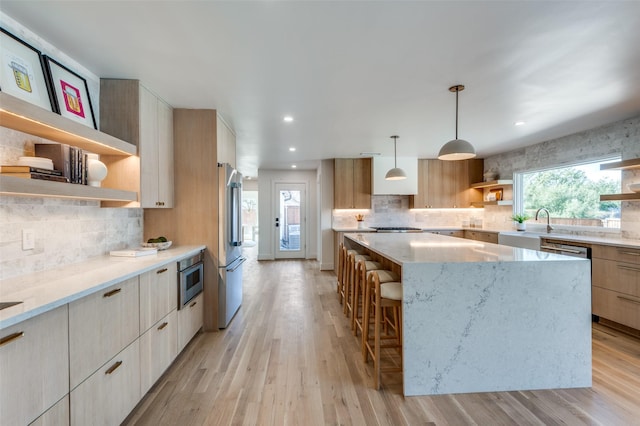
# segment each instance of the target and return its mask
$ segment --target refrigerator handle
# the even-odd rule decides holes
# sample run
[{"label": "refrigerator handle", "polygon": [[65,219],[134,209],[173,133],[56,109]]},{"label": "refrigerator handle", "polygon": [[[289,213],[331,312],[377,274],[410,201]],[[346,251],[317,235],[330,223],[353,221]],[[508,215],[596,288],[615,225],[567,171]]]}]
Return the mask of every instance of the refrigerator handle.
[{"label": "refrigerator handle", "polygon": [[233,272],[241,266],[247,259],[248,258],[242,257],[241,257],[236,265],[232,268],[227,268],[226,271],[229,272]]}]

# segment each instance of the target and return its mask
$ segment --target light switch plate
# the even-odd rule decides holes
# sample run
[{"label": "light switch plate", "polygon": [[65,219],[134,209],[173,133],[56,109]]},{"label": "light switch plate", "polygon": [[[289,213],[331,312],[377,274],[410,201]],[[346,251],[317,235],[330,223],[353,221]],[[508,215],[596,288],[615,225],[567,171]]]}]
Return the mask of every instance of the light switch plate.
[{"label": "light switch plate", "polygon": [[35,231],[32,229],[23,229],[22,234],[22,250],[31,250],[35,248]]}]

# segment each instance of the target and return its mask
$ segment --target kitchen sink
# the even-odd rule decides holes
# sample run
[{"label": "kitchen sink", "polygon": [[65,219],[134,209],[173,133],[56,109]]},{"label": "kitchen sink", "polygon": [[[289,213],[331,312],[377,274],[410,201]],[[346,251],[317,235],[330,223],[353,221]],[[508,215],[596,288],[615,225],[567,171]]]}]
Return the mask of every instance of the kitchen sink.
[{"label": "kitchen sink", "polygon": [[500,232],[498,236],[498,244],[504,245],[535,250],[540,250],[540,237],[547,234],[540,233],[516,231],[511,232]]}]

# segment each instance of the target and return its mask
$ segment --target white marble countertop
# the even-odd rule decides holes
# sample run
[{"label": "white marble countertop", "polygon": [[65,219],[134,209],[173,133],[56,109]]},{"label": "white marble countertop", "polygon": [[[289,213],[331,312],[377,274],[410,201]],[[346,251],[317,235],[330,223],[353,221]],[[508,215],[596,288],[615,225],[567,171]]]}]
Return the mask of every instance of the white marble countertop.
[{"label": "white marble countertop", "polygon": [[[472,240],[427,233],[348,233],[346,237],[355,241],[367,248],[401,265],[405,263],[463,263],[486,262],[520,262],[543,261],[566,261],[569,257],[559,255]],[[571,259],[584,261],[584,259],[572,258]]]},{"label": "white marble countertop", "polygon": [[159,252],[155,255],[151,255],[134,258],[128,257],[99,256],[83,262],[49,270],[14,277],[0,281],[0,302],[23,302],[0,311],[0,330],[101,290],[112,285],[140,274],[154,269],[164,264],[180,260],[197,253],[206,248],[203,244],[196,246],[178,246]]}]

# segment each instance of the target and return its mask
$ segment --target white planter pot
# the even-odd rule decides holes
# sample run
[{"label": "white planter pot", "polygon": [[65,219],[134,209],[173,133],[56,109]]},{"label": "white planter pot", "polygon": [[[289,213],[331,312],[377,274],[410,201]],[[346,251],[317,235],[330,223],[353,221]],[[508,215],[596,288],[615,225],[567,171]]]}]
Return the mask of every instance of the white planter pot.
[{"label": "white planter pot", "polygon": [[515,222],[517,232],[518,231],[525,231],[526,229],[526,223],[522,222],[524,223]]}]

